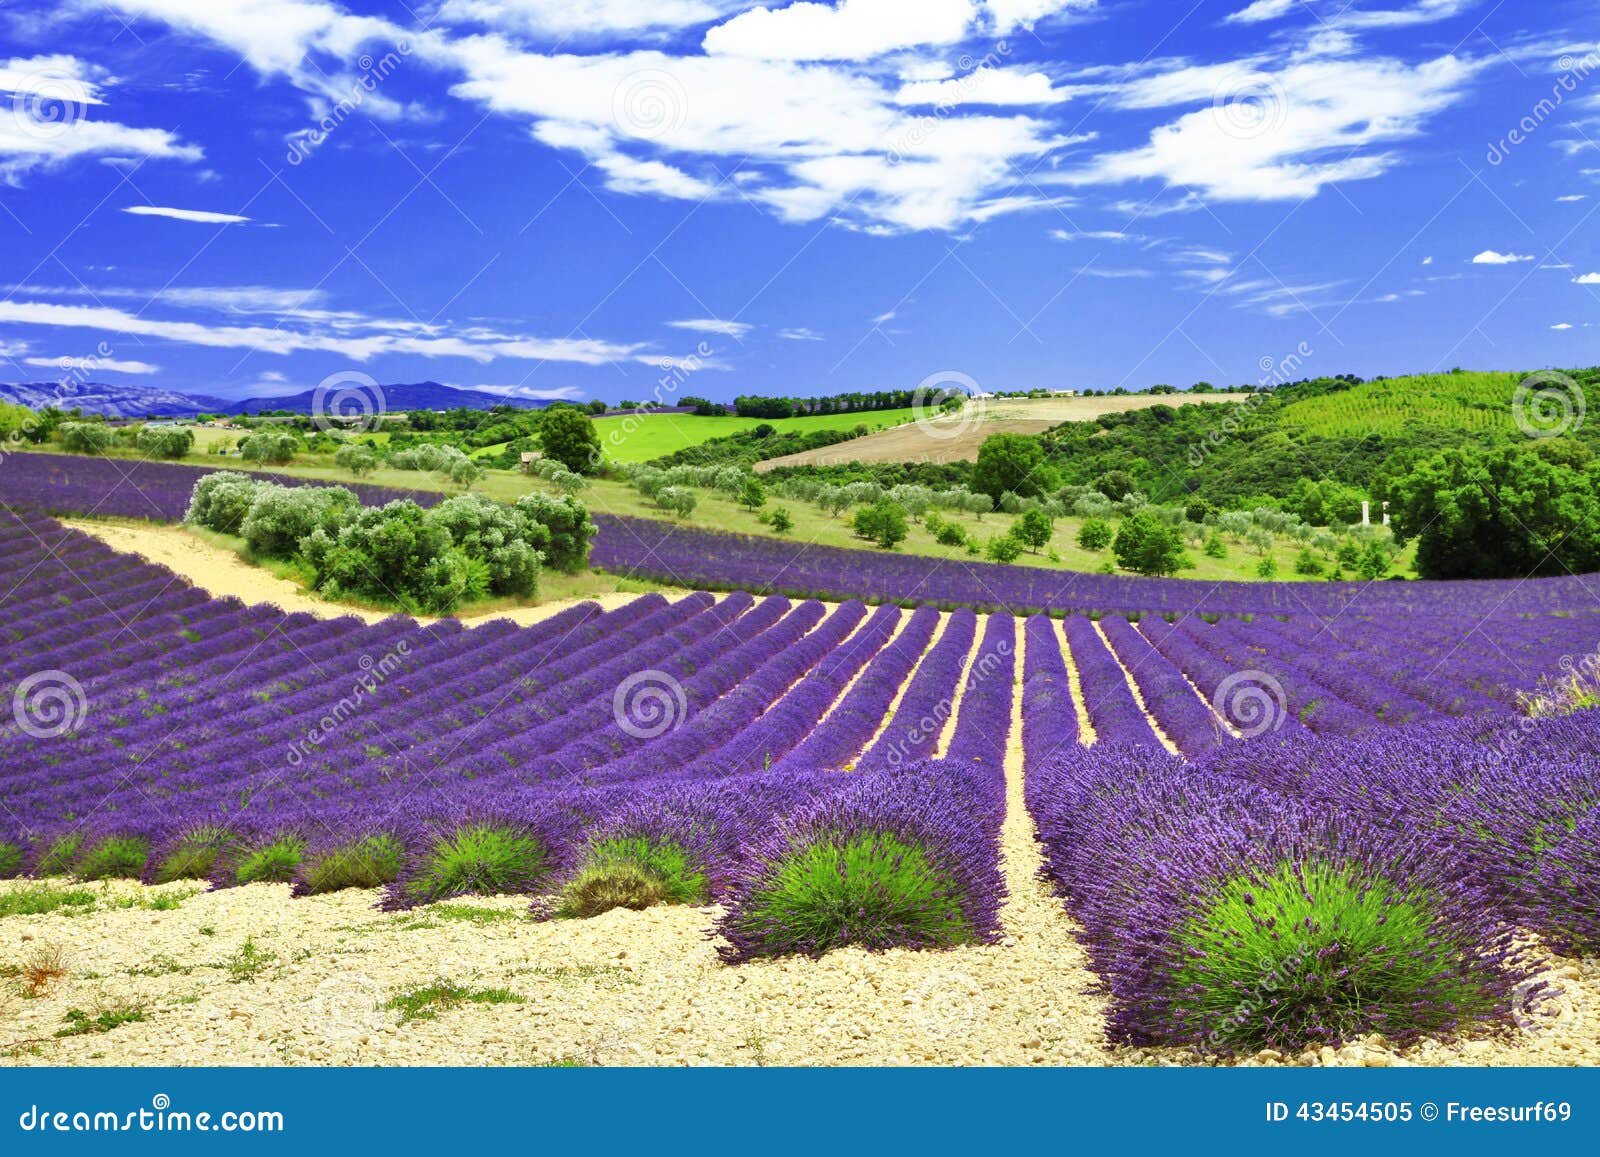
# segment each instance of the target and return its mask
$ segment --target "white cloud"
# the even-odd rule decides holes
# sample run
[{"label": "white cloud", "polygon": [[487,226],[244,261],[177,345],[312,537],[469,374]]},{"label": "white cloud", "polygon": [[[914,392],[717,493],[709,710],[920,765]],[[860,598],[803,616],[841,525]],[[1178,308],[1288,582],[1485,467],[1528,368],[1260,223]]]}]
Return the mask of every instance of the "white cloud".
[{"label": "white cloud", "polygon": [[823,341],[823,336],[806,327],[787,327],[779,330],[778,335],[781,339],[793,341]]},{"label": "white cloud", "polygon": [[538,388],[517,384],[478,384],[466,388],[501,396],[532,400],[569,401],[579,400],[585,396],[584,391],[574,386],[567,386],[551,388]]},{"label": "white cloud", "polygon": [[1065,13],[1090,10],[1096,6],[1096,0],[986,0],[985,7],[993,31],[1001,36],[1019,29],[1031,30],[1038,22]]},{"label": "white cloud", "polygon": [[1135,235],[1116,230],[1069,230],[1056,228],[1049,230],[1049,236],[1058,241],[1095,240],[1118,242],[1128,242],[1143,239]]},{"label": "white cloud", "polygon": [[893,320],[897,317],[897,310],[891,309],[870,318],[873,325],[881,325]]},{"label": "white cloud", "polygon": [[116,82],[105,69],[67,54],[0,60],[0,104],[10,106],[0,118],[0,182],[15,184],[28,172],[58,167],[79,157],[167,159],[193,162],[202,159],[202,149],[182,143],[175,134],[164,129],[131,127],[89,112],[105,103],[101,93]]},{"label": "white cloud", "polygon": [[1583,285],[1600,285],[1600,273],[1587,273],[1573,279],[1573,283]]},{"label": "white cloud", "polygon": [[112,372],[131,374],[152,374],[160,371],[160,367],[146,362],[134,360],[121,360],[93,357],[87,359],[68,357],[29,357],[22,360],[28,365],[60,370],[66,372],[78,366],[91,373]]},{"label": "white cloud", "polygon": [[1358,29],[1407,27],[1449,19],[1473,5],[1478,0],[1419,0],[1408,7],[1367,11],[1358,8],[1353,4],[1346,4],[1332,18],[1334,25]]},{"label": "white cloud", "polygon": [[1573,329],[1572,325],[1568,323],[1559,323],[1550,326],[1551,329],[1557,331],[1563,331]]},{"label": "white cloud", "polygon": [[1423,258],[1421,264],[1424,266],[1429,266],[1434,263],[1434,259],[1431,255]]},{"label": "white cloud", "polygon": [[1526,262],[1534,260],[1533,255],[1522,255],[1514,253],[1501,253],[1492,249],[1487,249],[1475,255],[1471,260],[1471,264],[1482,265],[1505,265]]},{"label": "white cloud", "polygon": [[756,7],[708,30],[702,43],[706,53],[770,60],[868,60],[899,49],[956,43],[964,38],[978,11],[974,0],[842,0],[836,5],[803,1],[776,8]]},{"label": "white cloud", "polygon": [[1574,203],[1586,200],[1588,195],[1584,194],[1570,194],[1561,196],[1556,198],[1556,203]]},{"label": "white cloud", "polygon": [[31,347],[28,342],[0,339],[0,358],[9,360],[21,358]]},{"label": "white cloud", "polygon": [[754,327],[749,323],[711,318],[700,318],[674,321],[665,323],[671,327],[698,332],[726,336],[738,339],[750,332]]},{"label": "white cloud", "polygon": [[1125,109],[1142,109],[1194,104],[1202,106],[1153,131],[1145,147],[1099,156],[1090,166],[1037,178],[1079,185],[1154,179],[1223,200],[1260,201],[1299,199],[1315,195],[1325,184],[1376,177],[1394,166],[1400,158],[1389,146],[1419,135],[1426,119],[1458,101],[1481,65],[1449,55],[1415,65],[1384,58],[1299,60],[1273,72],[1264,62],[1245,61],[1218,65],[1189,65],[1132,80],[1112,100]]},{"label": "white cloud", "polygon": [[922,105],[950,108],[965,105],[1044,105],[1064,101],[1087,85],[1069,90],[1055,88],[1049,76],[1041,72],[1022,68],[984,66],[960,76],[935,80],[921,80],[903,85],[895,95],[895,103],[903,106]]},{"label": "white cloud", "polygon": [[163,217],[187,222],[227,224],[251,221],[250,217],[225,213],[147,205],[126,206],[122,211],[129,214],[144,216]]},{"label": "white cloud", "polygon": [[696,26],[718,20],[735,3],[700,0],[444,0],[436,19],[447,24],[477,24],[503,31],[536,37],[565,38],[601,37],[619,33],[659,32]]},{"label": "white cloud", "polygon": [[460,357],[483,363],[503,358],[599,365],[623,360],[658,366],[661,359],[647,353],[642,343],[616,343],[593,339],[541,338],[499,334],[484,336],[468,331],[461,334],[428,336],[389,332],[348,333],[335,331],[261,326],[209,325],[197,322],[153,318],[106,306],[65,305],[36,301],[0,300],[0,321],[21,325],[86,329],[137,335],[211,348],[246,349],[264,353],[285,354],[309,351],[335,353],[362,363],[380,354],[410,354],[426,357]]},{"label": "white cloud", "polygon": [[1092,266],[1085,266],[1074,271],[1075,275],[1087,276],[1105,279],[1141,279],[1153,277],[1153,273],[1149,270],[1138,268],[1107,268]]},{"label": "white cloud", "polygon": [[1258,23],[1277,19],[1289,13],[1300,0],[1255,0],[1245,8],[1236,11],[1225,18],[1224,23]]}]

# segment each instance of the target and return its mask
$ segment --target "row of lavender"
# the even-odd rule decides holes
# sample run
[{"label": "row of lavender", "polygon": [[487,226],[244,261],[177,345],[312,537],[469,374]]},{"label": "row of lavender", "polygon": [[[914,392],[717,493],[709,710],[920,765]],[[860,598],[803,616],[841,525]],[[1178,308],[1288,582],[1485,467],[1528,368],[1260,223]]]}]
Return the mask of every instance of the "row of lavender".
[{"label": "row of lavender", "polygon": [[[1488,656],[1490,638],[1540,629],[1528,616],[1593,615],[1598,601],[1594,575],[1512,582],[1255,583],[1136,578],[952,560],[931,568],[926,558],[730,534],[658,521],[596,513],[592,564],[616,573],[656,579],[692,588],[745,590],[833,600],[869,596],[876,601],[1027,613],[1278,615],[1364,625],[1408,638],[1415,629],[1431,640],[1465,637],[1471,656]],[[207,470],[175,464],[31,453],[10,455],[0,465],[0,503],[52,513],[112,515],[170,521],[182,520],[195,481]],[[369,505],[404,497],[431,506],[441,495],[358,485],[350,487]],[[285,485],[308,484],[304,479],[273,476]]]},{"label": "row of lavender", "polygon": [[[6,804],[0,839],[0,874],[70,872],[81,877],[207,878],[219,885],[290,879],[301,893],[380,885],[398,907],[470,892],[525,892],[555,897],[578,913],[662,900],[730,899],[726,930],[732,956],[775,950],[821,951],[835,944],[939,944],[992,937],[1000,890],[995,845],[1004,800],[992,705],[979,692],[955,728],[965,759],[933,764],[931,745],[871,764],[870,775],[838,775],[864,751],[877,722],[858,710],[874,690],[899,689],[919,660],[939,615],[736,595],[646,596],[614,613],[583,603],[536,625],[332,621],[207,598],[169,573],[41,518],[0,518],[7,637],[0,686],[18,710],[0,742],[0,784]],[[864,883],[901,873],[890,910],[840,923],[832,897],[795,894],[794,858],[838,861]],[[833,735],[840,758],[795,765],[787,756],[809,736]],[[822,905],[823,925],[799,916]]]},{"label": "row of lavender", "polygon": [[[1241,1052],[1346,1041],[1377,1032],[1393,1044],[1456,1030],[1491,1034],[1544,1023],[1560,993],[1539,977],[1543,946],[1575,955],[1600,951],[1600,713],[1590,710],[1539,722],[1504,718],[1452,720],[1338,738],[1297,731],[1225,745],[1192,762],[1134,745],[1066,746],[1030,764],[1026,794],[1056,883],[1112,999],[1109,1030],[1115,1041]],[[1049,727],[1050,672],[1035,671],[1024,724],[1037,730]]]}]

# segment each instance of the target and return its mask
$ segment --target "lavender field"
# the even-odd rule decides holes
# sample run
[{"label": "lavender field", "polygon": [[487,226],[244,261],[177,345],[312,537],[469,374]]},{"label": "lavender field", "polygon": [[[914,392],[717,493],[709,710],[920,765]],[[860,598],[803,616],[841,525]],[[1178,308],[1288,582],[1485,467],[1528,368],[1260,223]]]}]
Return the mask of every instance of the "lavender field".
[{"label": "lavender field", "polygon": [[[1001,599],[935,597],[912,610],[889,598],[895,558],[874,573],[844,568],[806,580],[881,600],[822,601],[767,592],[751,555],[687,549],[670,530],[649,541],[605,525],[595,553],[619,568],[631,542],[644,570],[683,549],[732,592],[642,596],[617,611],[579,602],[532,626],[317,617],[239,603],[56,522],[41,510],[86,510],[123,490],[100,474],[123,463],[75,461],[20,490],[11,470],[0,527],[5,640],[0,689],[11,708],[0,741],[0,875],[235,889],[284,884],[297,899],[361,892],[387,912],[424,911],[468,897],[517,897],[535,919],[559,921],[674,906],[704,909],[722,968],[857,950],[1007,950],[1035,838],[1054,905],[1105,990],[1104,1042],[1232,1055],[1379,1038],[1398,1048],[1426,1039],[1508,1033],[1560,997],[1548,953],[1582,958],[1600,949],[1600,715],[1549,711],[1550,697],[1591,674],[1600,608],[1580,597],[1587,579],[1473,586],[1392,583],[1307,599],[1302,588],[1241,584],[1218,605],[1213,587],[1080,576],[1090,603],[1120,606],[1105,616],[1030,613],[1037,593],[1013,585]],[[143,466],[134,491],[155,516],[172,517],[195,473]]]}]

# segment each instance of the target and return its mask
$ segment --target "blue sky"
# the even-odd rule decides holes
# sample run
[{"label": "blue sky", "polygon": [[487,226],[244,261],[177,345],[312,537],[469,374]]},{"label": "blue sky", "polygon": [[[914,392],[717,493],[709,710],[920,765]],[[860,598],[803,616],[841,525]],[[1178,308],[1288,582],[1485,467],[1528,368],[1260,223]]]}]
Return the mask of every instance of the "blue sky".
[{"label": "blue sky", "polygon": [[0,9],[0,381],[80,377],[235,397],[309,389],[330,375],[362,373],[384,382],[431,380],[534,397],[642,399],[654,394],[818,393],[914,386],[933,375],[963,374],[985,389],[1242,382],[1323,374],[1593,365],[1600,351],[1600,21],[1591,2],[1497,3],[1493,0],[865,0],[761,6],[713,0],[427,0],[419,5],[342,6],[329,0],[14,0]]}]

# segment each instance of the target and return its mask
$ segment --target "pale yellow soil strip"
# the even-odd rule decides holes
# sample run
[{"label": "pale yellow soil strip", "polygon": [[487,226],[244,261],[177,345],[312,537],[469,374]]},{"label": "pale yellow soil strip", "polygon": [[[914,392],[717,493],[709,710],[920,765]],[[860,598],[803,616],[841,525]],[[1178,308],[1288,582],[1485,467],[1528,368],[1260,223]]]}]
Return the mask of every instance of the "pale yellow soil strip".
[{"label": "pale yellow soil strip", "polygon": [[960,676],[951,700],[949,715],[942,728],[934,752],[934,758],[944,758],[951,744],[973,666],[977,661],[987,629],[987,616],[979,616],[971,648],[964,660]]},{"label": "pale yellow soil strip", "polygon": [[853,769],[856,760],[869,751],[889,727],[903,699],[921,667],[948,629],[951,615],[947,613],[941,613],[939,622],[926,647],[895,693],[883,716],[872,735],[845,765],[846,769]]},{"label": "pale yellow soil strip", "polygon": [[1079,742],[1085,745],[1094,744],[1097,736],[1088,713],[1085,693],[1080,674],[1064,633],[1064,623],[1051,618],[1051,630],[1061,651],[1067,675],[1072,701],[1079,721]]},{"label": "pale yellow soil strip", "polygon": [[[1183,669],[1176,664],[1172,664],[1186,684],[1211,715],[1219,727],[1225,730],[1234,738],[1243,738],[1243,732],[1217,710],[1214,704],[1202,693],[1200,689]],[[1141,630],[1138,623],[1134,626],[1149,641],[1149,636]]]},{"label": "pale yellow soil strip", "polygon": [[[248,604],[272,604],[288,613],[304,612],[322,618],[357,617],[369,623],[381,622],[399,612],[368,609],[321,599],[291,581],[249,563],[230,550],[208,542],[173,525],[129,526],[106,522],[59,518],[62,526],[90,535],[119,551],[140,556],[171,571],[216,598],[235,597]],[[602,592],[583,598],[556,600],[529,607],[516,607],[456,617],[468,627],[506,619],[520,626],[536,624],[576,604],[592,602],[611,612],[642,598],[640,593]],[[437,616],[410,616],[423,625],[441,621]],[[719,600],[726,595],[713,594]]]},{"label": "pale yellow soil strip", "polygon": [[1022,701],[1020,672],[1024,670],[1026,638],[1023,619],[1016,621],[1015,651],[1018,677],[1013,683],[1012,710],[1005,757],[1006,813],[1001,830],[1001,869],[1007,891],[1000,914],[1005,946],[1031,959],[1049,959],[1055,984],[1051,999],[1058,1003],[1057,1014],[1097,1047],[1102,1046],[1106,999],[1089,994],[1098,982],[1088,966],[1087,954],[1075,936],[1075,926],[1043,874],[1043,855],[1032,816],[1026,803],[1022,733]]},{"label": "pale yellow soil strip", "polygon": [[1180,750],[1167,735],[1161,725],[1150,711],[1134,677],[1110,643],[1098,620],[1091,620],[1091,624],[1110,656],[1121,671],[1128,687],[1137,705],[1162,745],[1173,755],[1181,754]]},{"label": "pale yellow soil strip", "polygon": [[895,622],[880,648],[844,683],[836,697],[818,719],[817,729],[824,725],[845,699],[858,681],[864,676],[878,656],[897,639],[908,623],[911,616],[911,612],[903,612]]}]

